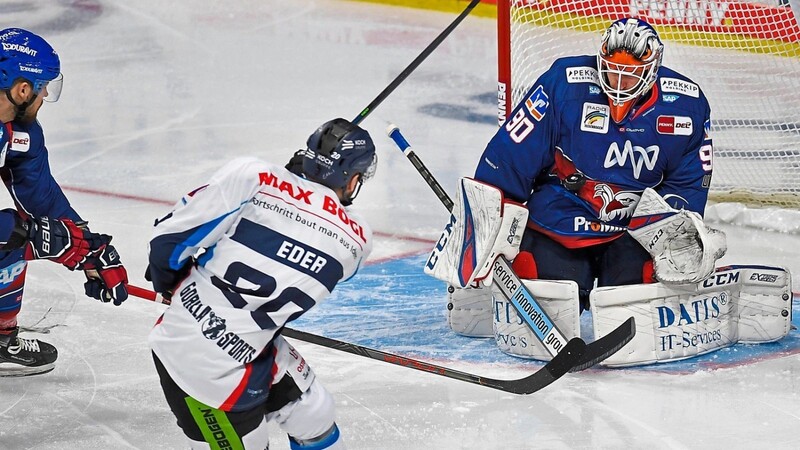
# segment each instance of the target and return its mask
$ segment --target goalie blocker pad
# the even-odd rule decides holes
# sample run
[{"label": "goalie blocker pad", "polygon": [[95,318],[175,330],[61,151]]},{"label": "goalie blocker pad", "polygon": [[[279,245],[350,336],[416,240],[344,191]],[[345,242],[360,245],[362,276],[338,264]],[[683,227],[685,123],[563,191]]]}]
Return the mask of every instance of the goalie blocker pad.
[{"label": "goalie blocker pad", "polygon": [[491,284],[491,270],[493,262],[501,255],[511,260],[518,254],[528,215],[528,211],[524,206],[504,199],[501,191],[493,186],[464,177],[459,181],[459,188],[450,219],[427,261],[424,269],[425,273],[461,289],[483,280],[486,285]]},{"label": "goalie blocker pad", "polygon": [[635,337],[620,350],[600,364],[612,367],[621,367],[681,360],[708,353],[738,343],[764,343],[776,341],[786,336],[790,331],[792,316],[791,276],[787,269],[777,267],[745,265],[719,268],[710,278],[695,284],[678,285],[650,284],[597,288],[590,295],[595,340],[610,332],[622,321],[634,316],[637,328]]},{"label": "goalie blocker pad", "polygon": [[[553,357],[536,335],[519,316],[513,304],[504,297],[497,286],[492,284],[494,311],[493,321],[495,341],[498,348],[505,353],[518,357],[543,361],[550,361]],[[563,333],[566,340],[580,336],[580,312],[578,292],[578,286],[576,282],[567,280],[539,280],[523,279],[522,282],[539,302],[544,310]]]}]

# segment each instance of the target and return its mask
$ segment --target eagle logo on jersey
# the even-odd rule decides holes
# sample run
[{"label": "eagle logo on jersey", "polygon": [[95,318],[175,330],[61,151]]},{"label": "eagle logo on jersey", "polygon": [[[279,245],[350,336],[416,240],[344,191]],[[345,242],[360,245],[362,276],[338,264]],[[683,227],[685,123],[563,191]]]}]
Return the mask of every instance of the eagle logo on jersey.
[{"label": "eagle logo on jersey", "polygon": [[[599,199],[601,202],[598,212],[598,218],[605,222],[624,219],[631,217],[641,197],[640,193],[629,191],[614,190],[612,187],[606,184],[598,184],[595,186],[594,199]],[[597,201],[592,202],[597,205]]]},{"label": "eagle logo on jersey", "polygon": [[[584,182],[576,189],[567,189],[573,191],[577,196],[590,205],[597,214],[599,219],[604,222],[616,220],[621,220],[631,217],[640,198],[641,194],[635,191],[627,191],[615,185],[597,180],[584,176]],[[572,160],[559,149],[555,154],[555,164],[550,173],[563,181],[571,174],[582,174],[576,167]],[[606,225],[590,224],[583,218],[576,217],[575,230],[578,231],[580,227],[591,227],[593,231],[598,231],[614,233],[622,230]]]}]

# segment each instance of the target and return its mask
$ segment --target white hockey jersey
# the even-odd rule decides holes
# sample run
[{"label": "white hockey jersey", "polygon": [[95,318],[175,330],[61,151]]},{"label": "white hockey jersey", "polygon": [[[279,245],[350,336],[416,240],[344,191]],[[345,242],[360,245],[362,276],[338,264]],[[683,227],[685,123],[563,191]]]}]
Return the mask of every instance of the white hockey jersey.
[{"label": "white hockey jersey", "polygon": [[334,192],[327,187],[296,176],[282,167],[251,158],[240,158],[229,163],[215,174],[208,184],[185,196],[170,214],[156,222],[155,234],[150,244],[150,264],[177,271],[191,258],[197,260],[189,275],[175,288],[171,304],[148,336],[151,347],[175,381],[187,393],[207,405],[228,411],[248,409],[265,401],[276,370],[273,339],[284,325],[300,316],[328,295],[339,281],[352,277],[371,251],[372,231],[358,215],[342,206]]}]

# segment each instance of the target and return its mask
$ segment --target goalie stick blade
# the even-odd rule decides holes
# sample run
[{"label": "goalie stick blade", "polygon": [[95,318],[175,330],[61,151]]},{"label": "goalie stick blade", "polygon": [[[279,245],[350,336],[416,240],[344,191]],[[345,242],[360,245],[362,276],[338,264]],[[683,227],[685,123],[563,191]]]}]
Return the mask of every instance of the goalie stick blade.
[{"label": "goalie stick blade", "polygon": [[579,363],[570,369],[570,372],[575,372],[587,369],[604,360],[619,350],[631,340],[636,334],[635,318],[631,317],[606,336],[605,336],[587,345],[584,353]]},{"label": "goalie stick blade", "polygon": [[546,387],[570,371],[575,365],[580,363],[586,349],[586,344],[581,338],[572,338],[565,346],[554,358],[543,367],[534,373],[524,378],[513,380],[483,380],[492,382],[496,385],[490,385],[487,383],[481,383],[493,388],[516,394],[525,395],[534,393]]}]

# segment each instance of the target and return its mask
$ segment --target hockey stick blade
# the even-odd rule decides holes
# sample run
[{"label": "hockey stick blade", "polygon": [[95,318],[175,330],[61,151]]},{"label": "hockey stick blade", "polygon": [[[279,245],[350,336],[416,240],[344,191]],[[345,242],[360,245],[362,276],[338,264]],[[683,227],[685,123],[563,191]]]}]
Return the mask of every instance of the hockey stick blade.
[{"label": "hockey stick blade", "polygon": [[543,367],[536,372],[529,376],[518,380],[492,380],[498,386],[490,386],[504,391],[522,395],[530,394],[540,390],[563,376],[579,363],[585,353],[587,345],[581,338],[572,338],[566,345],[556,356]]},{"label": "hockey stick blade", "polygon": [[283,336],[380,361],[442,376],[515,394],[524,395],[536,392],[547,386],[568,372],[573,365],[578,364],[584,353],[586,345],[581,339],[577,338],[570,340],[561,352],[542,368],[530,375],[521,379],[501,380],[468,373],[428,363],[399,355],[392,354],[355,344],[345,342],[285,327],[281,333]]},{"label": "hockey stick blade", "polygon": [[630,341],[635,336],[636,328],[634,317],[630,317],[613,331],[599,339],[587,344],[583,355],[578,364],[569,370],[571,372],[581,371],[601,362],[618,351]]}]

